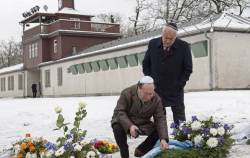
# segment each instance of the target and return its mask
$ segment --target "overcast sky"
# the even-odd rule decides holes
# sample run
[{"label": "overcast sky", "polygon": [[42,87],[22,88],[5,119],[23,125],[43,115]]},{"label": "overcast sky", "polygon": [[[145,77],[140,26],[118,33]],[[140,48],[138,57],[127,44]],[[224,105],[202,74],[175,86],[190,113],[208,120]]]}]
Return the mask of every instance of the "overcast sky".
[{"label": "overcast sky", "polygon": [[[5,1],[1,0],[0,11],[1,26],[0,31],[0,40],[8,40],[12,37],[16,40],[21,40],[22,30],[22,26],[18,23],[23,19],[22,14],[23,12],[28,11],[33,7],[37,5],[39,5],[42,9],[45,4],[49,7],[48,11],[52,12],[57,11],[58,7],[58,0],[7,0]],[[136,4],[134,0],[75,0],[75,9],[84,13],[93,14],[93,15],[101,13],[111,13],[109,12],[120,13],[125,18],[132,15]]]}]

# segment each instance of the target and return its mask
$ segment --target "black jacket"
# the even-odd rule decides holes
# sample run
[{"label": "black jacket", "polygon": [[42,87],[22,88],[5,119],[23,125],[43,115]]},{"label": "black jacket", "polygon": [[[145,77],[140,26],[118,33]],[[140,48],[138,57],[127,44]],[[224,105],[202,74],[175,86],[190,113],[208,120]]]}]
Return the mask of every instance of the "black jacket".
[{"label": "black jacket", "polygon": [[164,106],[172,106],[176,105],[183,104],[184,100],[184,87],[192,72],[192,57],[190,47],[188,43],[177,38],[173,44],[170,49],[170,53],[165,53],[163,49],[162,38],[161,37],[153,39],[149,42],[148,48],[143,61],[143,71],[144,75],[148,75],[152,77],[155,81],[156,91],[162,99]]}]

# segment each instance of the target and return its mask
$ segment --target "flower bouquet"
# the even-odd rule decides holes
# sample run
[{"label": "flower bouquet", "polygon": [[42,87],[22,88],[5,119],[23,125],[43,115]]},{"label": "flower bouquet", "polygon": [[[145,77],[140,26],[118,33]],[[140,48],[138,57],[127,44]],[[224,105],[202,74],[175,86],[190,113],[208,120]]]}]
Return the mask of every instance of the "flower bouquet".
[{"label": "flower bouquet", "polygon": [[212,116],[207,119],[203,120],[198,119],[196,116],[192,116],[192,120],[187,122],[182,122],[179,126],[174,123],[171,124],[170,128],[174,129],[172,134],[176,140],[182,141],[189,140],[193,143],[193,148],[190,150],[170,150],[163,154],[164,155],[170,157],[174,157],[197,158],[206,157],[213,158],[225,158],[229,152],[229,150],[231,147],[233,143],[233,138],[232,140],[230,130],[234,127],[227,124],[224,124],[219,121],[215,120]]},{"label": "flower bouquet", "polygon": [[59,158],[96,158],[98,157],[97,152],[92,146],[90,142],[85,141],[85,136],[87,132],[86,130],[82,130],[80,127],[81,121],[86,117],[87,113],[85,108],[87,103],[81,102],[80,101],[78,111],[76,112],[72,129],[70,129],[68,125],[71,123],[66,123],[64,122],[64,118],[62,114],[62,109],[59,107],[55,107],[55,111],[58,115],[56,124],[57,128],[54,130],[62,130],[63,132],[63,136],[59,137],[57,140],[57,149],[54,154],[54,157]]},{"label": "flower bouquet", "polygon": [[94,148],[98,150],[101,154],[111,154],[116,152],[119,151],[118,146],[115,144],[113,144],[105,140],[95,140],[93,144]]},{"label": "flower bouquet", "polygon": [[12,157],[17,158],[41,158],[49,148],[48,149],[49,144],[53,144],[49,142],[41,137],[37,138],[33,138],[32,139],[31,134],[26,134],[25,138],[21,140],[20,140],[13,144],[12,153],[11,152]]}]

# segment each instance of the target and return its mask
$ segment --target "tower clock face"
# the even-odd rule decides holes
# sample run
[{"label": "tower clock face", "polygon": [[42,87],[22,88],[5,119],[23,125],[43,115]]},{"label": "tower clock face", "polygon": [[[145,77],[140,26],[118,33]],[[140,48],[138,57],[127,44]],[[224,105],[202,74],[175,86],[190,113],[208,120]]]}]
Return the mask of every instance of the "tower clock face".
[{"label": "tower clock face", "polygon": [[59,0],[59,9],[63,8],[62,7],[62,0]]}]

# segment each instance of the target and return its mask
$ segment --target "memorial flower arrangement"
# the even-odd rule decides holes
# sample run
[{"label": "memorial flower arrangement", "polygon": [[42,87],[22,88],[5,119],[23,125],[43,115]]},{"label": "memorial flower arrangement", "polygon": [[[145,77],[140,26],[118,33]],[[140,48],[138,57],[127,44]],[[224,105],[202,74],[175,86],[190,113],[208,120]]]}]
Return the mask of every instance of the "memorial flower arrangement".
[{"label": "memorial flower arrangement", "polygon": [[55,157],[60,158],[67,158],[71,157],[78,158],[86,158],[84,157],[91,158],[96,158],[98,157],[97,152],[93,147],[91,143],[86,141],[85,140],[85,136],[87,132],[86,130],[82,130],[80,127],[81,121],[86,117],[87,113],[85,108],[87,103],[81,102],[80,101],[78,111],[76,112],[72,129],[68,128],[70,123],[66,123],[62,114],[62,110],[59,106],[54,109],[58,116],[57,115],[57,120],[56,124],[57,128],[54,130],[62,130],[63,132],[63,136],[59,137],[56,142],[57,142],[57,149],[54,154]]},{"label": "memorial flower arrangement", "polygon": [[218,121],[212,117],[212,116],[207,119],[201,120],[196,117],[197,116],[192,116],[192,120],[187,122],[182,122],[179,126],[174,123],[172,123],[170,127],[170,128],[174,129],[173,130],[172,136],[173,134],[174,139],[181,141],[190,140],[193,144],[193,148],[190,150],[169,150],[165,153],[161,154],[169,157],[173,157],[198,158],[202,157],[216,158],[220,157],[221,158],[225,158],[229,152],[229,150],[231,147],[233,143],[233,139],[230,137],[232,136],[230,131],[234,127],[227,124],[223,124],[222,122]]},{"label": "memorial flower arrangement", "polygon": [[22,139],[13,144],[13,146],[11,156],[14,158],[40,158],[45,157],[45,153],[49,151],[50,148],[48,147],[53,147],[55,150],[55,145],[54,145],[41,137],[34,137],[36,138],[31,137],[31,134],[27,133],[25,137],[25,138]]},{"label": "memorial flower arrangement", "polygon": [[117,145],[115,144],[113,144],[109,142],[106,140],[94,140],[93,144],[96,150],[97,149],[100,153],[105,154],[111,154],[117,152],[119,150]]}]

